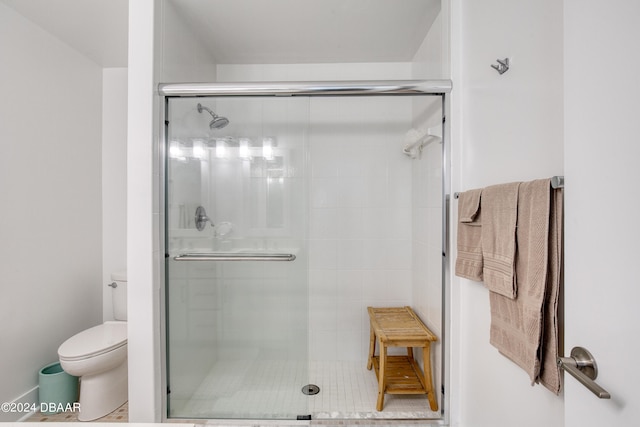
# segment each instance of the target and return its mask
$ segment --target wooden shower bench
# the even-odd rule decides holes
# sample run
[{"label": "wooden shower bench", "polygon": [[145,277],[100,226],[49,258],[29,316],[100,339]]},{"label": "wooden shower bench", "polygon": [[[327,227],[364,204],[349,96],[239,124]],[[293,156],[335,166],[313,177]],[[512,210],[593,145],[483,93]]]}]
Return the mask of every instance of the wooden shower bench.
[{"label": "wooden shower bench", "polygon": [[[438,406],[433,385],[430,358],[430,343],[437,341],[437,337],[426,327],[410,307],[406,307],[380,308],[368,307],[370,322],[370,343],[367,370],[374,368],[378,381],[378,395],[376,409],[382,411],[384,403],[384,394],[426,394],[432,411],[438,411]],[[387,356],[387,347],[407,347],[407,356]],[[415,360],[413,354],[413,347],[422,348],[424,374]],[[379,345],[379,356],[375,356],[376,337]]]}]

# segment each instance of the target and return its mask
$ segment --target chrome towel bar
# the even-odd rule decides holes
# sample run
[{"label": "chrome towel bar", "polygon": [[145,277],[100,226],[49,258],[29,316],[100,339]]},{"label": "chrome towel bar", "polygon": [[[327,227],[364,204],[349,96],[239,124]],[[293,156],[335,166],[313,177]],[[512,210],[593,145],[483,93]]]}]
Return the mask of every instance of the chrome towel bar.
[{"label": "chrome towel bar", "polygon": [[[564,188],[564,176],[553,176],[551,179],[551,184],[552,188],[556,189],[559,188]],[[454,194],[454,198],[458,200],[460,192],[455,192]]]},{"label": "chrome towel bar", "polygon": [[283,253],[185,253],[174,257],[174,260],[179,261],[292,261],[296,259],[295,254]]}]

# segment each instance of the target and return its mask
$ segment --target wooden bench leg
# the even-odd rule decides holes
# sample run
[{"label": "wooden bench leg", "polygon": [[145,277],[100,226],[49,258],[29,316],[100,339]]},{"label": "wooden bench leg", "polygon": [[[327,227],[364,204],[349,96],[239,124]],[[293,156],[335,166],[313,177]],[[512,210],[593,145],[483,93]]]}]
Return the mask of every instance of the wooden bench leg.
[{"label": "wooden bench leg", "polygon": [[376,407],[377,411],[382,411],[384,403],[384,396],[386,385],[385,377],[386,373],[385,371],[386,367],[387,359],[387,350],[386,346],[380,341],[379,348],[380,355],[379,364],[379,371],[378,380],[379,384],[378,397]]},{"label": "wooden bench leg", "polygon": [[375,343],[376,339],[374,330],[372,326],[370,326],[370,333],[369,348],[369,352],[367,365],[367,369],[371,371],[373,364],[373,359],[375,351]]},{"label": "wooden bench leg", "polygon": [[427,346],[423,347],[423,356],[424,378],[424,383],[427,394],[428,400],[432,411],[438,411],[438,406],[433,384],[431,368],[430,359],[430,346],[428,342]]}]

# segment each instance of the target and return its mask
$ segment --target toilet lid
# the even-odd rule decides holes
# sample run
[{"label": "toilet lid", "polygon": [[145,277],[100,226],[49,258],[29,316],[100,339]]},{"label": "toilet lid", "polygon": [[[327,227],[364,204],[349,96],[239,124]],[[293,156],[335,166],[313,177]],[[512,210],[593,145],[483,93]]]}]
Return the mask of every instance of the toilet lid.
[{"label": "toilet lid", "polygon": [[106,322],[105,324],[99,325],[83,331],[66,340],[58,349],[58,354],[61,359],[72,360],[84,359],[112,351],[127,344],[127,322]]}]

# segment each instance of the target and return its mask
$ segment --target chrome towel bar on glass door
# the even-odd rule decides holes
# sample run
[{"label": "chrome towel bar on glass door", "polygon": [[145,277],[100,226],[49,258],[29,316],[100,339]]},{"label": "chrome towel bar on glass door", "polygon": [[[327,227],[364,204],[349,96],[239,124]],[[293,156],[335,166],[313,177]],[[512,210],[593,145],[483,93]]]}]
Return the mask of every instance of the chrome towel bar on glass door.
[{"label": "chrome towel bar on glass door", "polygon": [[295,254],[283,253],[185,253],[174,257],[174,260],[179,261],[292,261],[296,259]]}]

